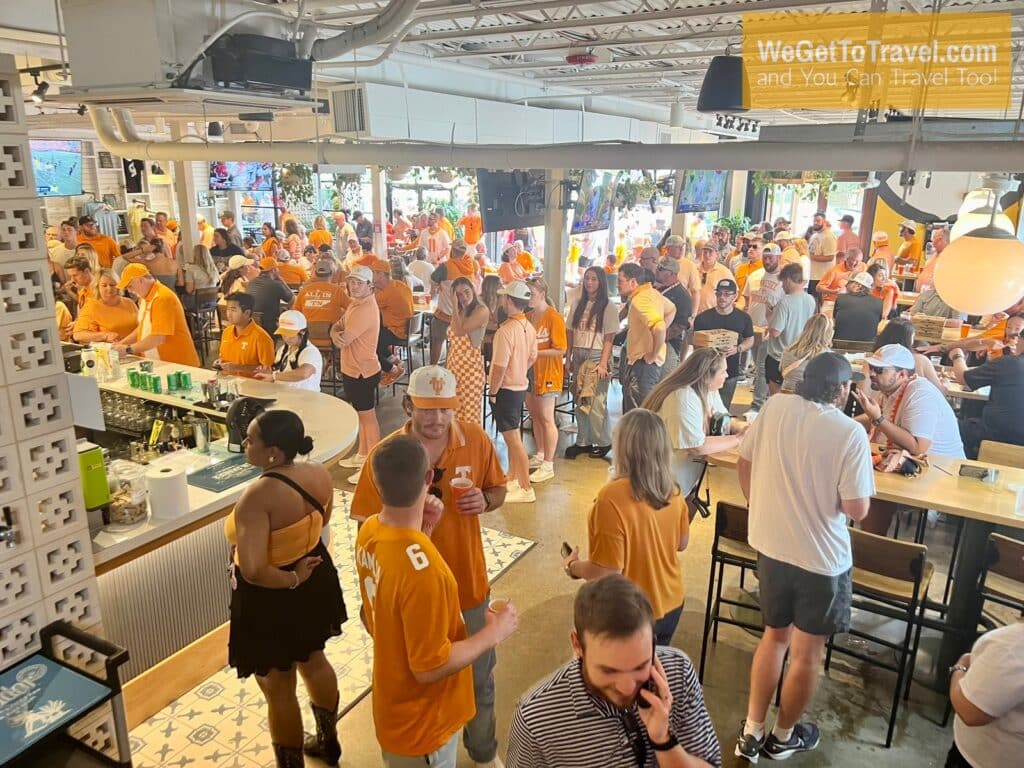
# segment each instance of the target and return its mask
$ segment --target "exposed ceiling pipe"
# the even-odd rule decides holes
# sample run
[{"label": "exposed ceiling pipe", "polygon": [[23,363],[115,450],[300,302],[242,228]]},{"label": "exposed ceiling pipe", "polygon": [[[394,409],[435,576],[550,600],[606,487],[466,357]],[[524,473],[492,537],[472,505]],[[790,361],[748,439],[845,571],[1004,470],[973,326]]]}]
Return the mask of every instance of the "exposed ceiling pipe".
[{"label": "exposed ceiling pipe", "polygon": [[[690,168],[724,170],[770,170],[780,167],[795,169],[849,171],[901,171],[907,168],[909,144],[905,142],[836,143],[832,142],[733,142],[717,144],[636,144],[624,143],[533,145],[457,145],[369,142],[354,142],[345,144],[297,142],[266,143],[262,142],[214,144],[175,142],[130,141],[120,138],[109,110],[90,108],[89,114],[101,145],[113,154],[147,160],[188,161],[272,161],[278,163],[314,163],[348,165],[478,167],[496,169],[544,168],[552,169],[599,168],[643,169],[648,168]],[[914,166],[916,170],[964,172],[995,168],[1007,173],[1024,172],[1024,141],[966,142],[919,142],[915,149]]]},{"label": "exposed ceiling pipe", "polygon": [[392,0],[380,15],[369,21],[353,26],[335,37],[316,41],[312,48],[312,58],[317,61],[325,61],[339,58],[356,49],[384,41],[399,31],[409,19],[419,4],[419,0]]}]

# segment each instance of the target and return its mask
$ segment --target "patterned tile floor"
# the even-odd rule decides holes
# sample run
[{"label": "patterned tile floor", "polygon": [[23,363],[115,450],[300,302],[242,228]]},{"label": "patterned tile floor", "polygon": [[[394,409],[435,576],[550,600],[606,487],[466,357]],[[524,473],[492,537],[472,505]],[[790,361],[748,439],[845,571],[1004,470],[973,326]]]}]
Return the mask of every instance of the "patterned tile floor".
[{"label": "patterned tile floor", "polygon": [[[134,729],[130,735],[134,766],[138,768],[261,768],[274,766],[263,698],[254,679],[238,680],[231,668],[225,668]],[[338,553],[352,553],[357,525],[348,519],[349,492],[335,490],[335,513],[332,517],[332,547],[350,614],[343,635],[327,642],[326,653],[338,676],[342,711],[349,709],[370,691],[372,663],[372,642],[357,618],[358,588],[351,556],[338,557]],[[484,545],[489,577],[492,583],[533,546],[534,542],[484,527]],[[314,729],[307,705],[308,697],[300,681],[298,693],[307,732]]]}]

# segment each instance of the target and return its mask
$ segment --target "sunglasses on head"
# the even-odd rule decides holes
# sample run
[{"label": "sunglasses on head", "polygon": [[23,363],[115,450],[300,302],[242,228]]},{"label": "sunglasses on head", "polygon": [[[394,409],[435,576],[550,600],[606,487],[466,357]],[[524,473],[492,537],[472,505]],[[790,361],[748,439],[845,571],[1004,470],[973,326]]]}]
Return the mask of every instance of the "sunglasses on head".
[{"label": "sunglasses on head", "polygon": [[444,468],[435,466],[432,471],[433,471],[431,483],[428,489],[428,494],[435,496],[438,500],[442,499],[442,490],[438,485],[442,479],[444,474]]}]

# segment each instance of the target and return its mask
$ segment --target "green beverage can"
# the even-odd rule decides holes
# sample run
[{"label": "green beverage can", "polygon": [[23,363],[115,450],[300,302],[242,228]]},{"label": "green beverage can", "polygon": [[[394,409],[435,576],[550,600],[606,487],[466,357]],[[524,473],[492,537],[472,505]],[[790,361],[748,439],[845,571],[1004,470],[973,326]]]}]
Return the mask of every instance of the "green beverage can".
[{"label": "green beverage can", "polygon": [[176,372],[172,372],[167,374],[166,381],[167,379],[167,391],[168,393],[176,391],[178,388],[178,381]]},{"label": "green beverage can", "polygon": [[151,391],[158,394],[162,392],[162,377],[156,374],[152,374],[150,378]]},{"label": "green beverage can", "polygon": [[138,374],[139,389],[146,391],[150,391],[150,385],[149,380],[151,375],[140,371]]},{"label": "green beverage can", "polygon": [[131,388],[136,389],[140,388],[139,373],[135,368],[127,370],[128,381]]},{"label": "green beverage can", "polygon": [[179,377],[180,387],[182,390],[191,391],[192,387],[192,381],[191,374],[184,371],[179,371]]}]

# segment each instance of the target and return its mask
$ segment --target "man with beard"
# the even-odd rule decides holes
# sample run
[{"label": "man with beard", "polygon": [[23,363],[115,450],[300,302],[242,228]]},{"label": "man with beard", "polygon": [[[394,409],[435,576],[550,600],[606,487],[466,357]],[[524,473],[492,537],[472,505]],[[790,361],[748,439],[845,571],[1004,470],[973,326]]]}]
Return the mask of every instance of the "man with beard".
[{"label": "man with beard", "polygon": [[509,735],[508,767],[613,768],[650,765],[648,755],[653,755],[657,765],[721,766],[721,752],[692,663],[680,649],[654,645],[654,620],[650,603],[636,585],[618,573],[583,585],[575,600],[571,644],[575,657],[527,693],[517,704]]},{"label": "man with beard", "polygon": [[837,239],[828,226],[824,211],[818,211],[813,218],[812,233],[808,243],[808,253],[811,260],[811,270],[808,288],[812,295],[816,295],[817,283],[835,263],[838,249]]}]

